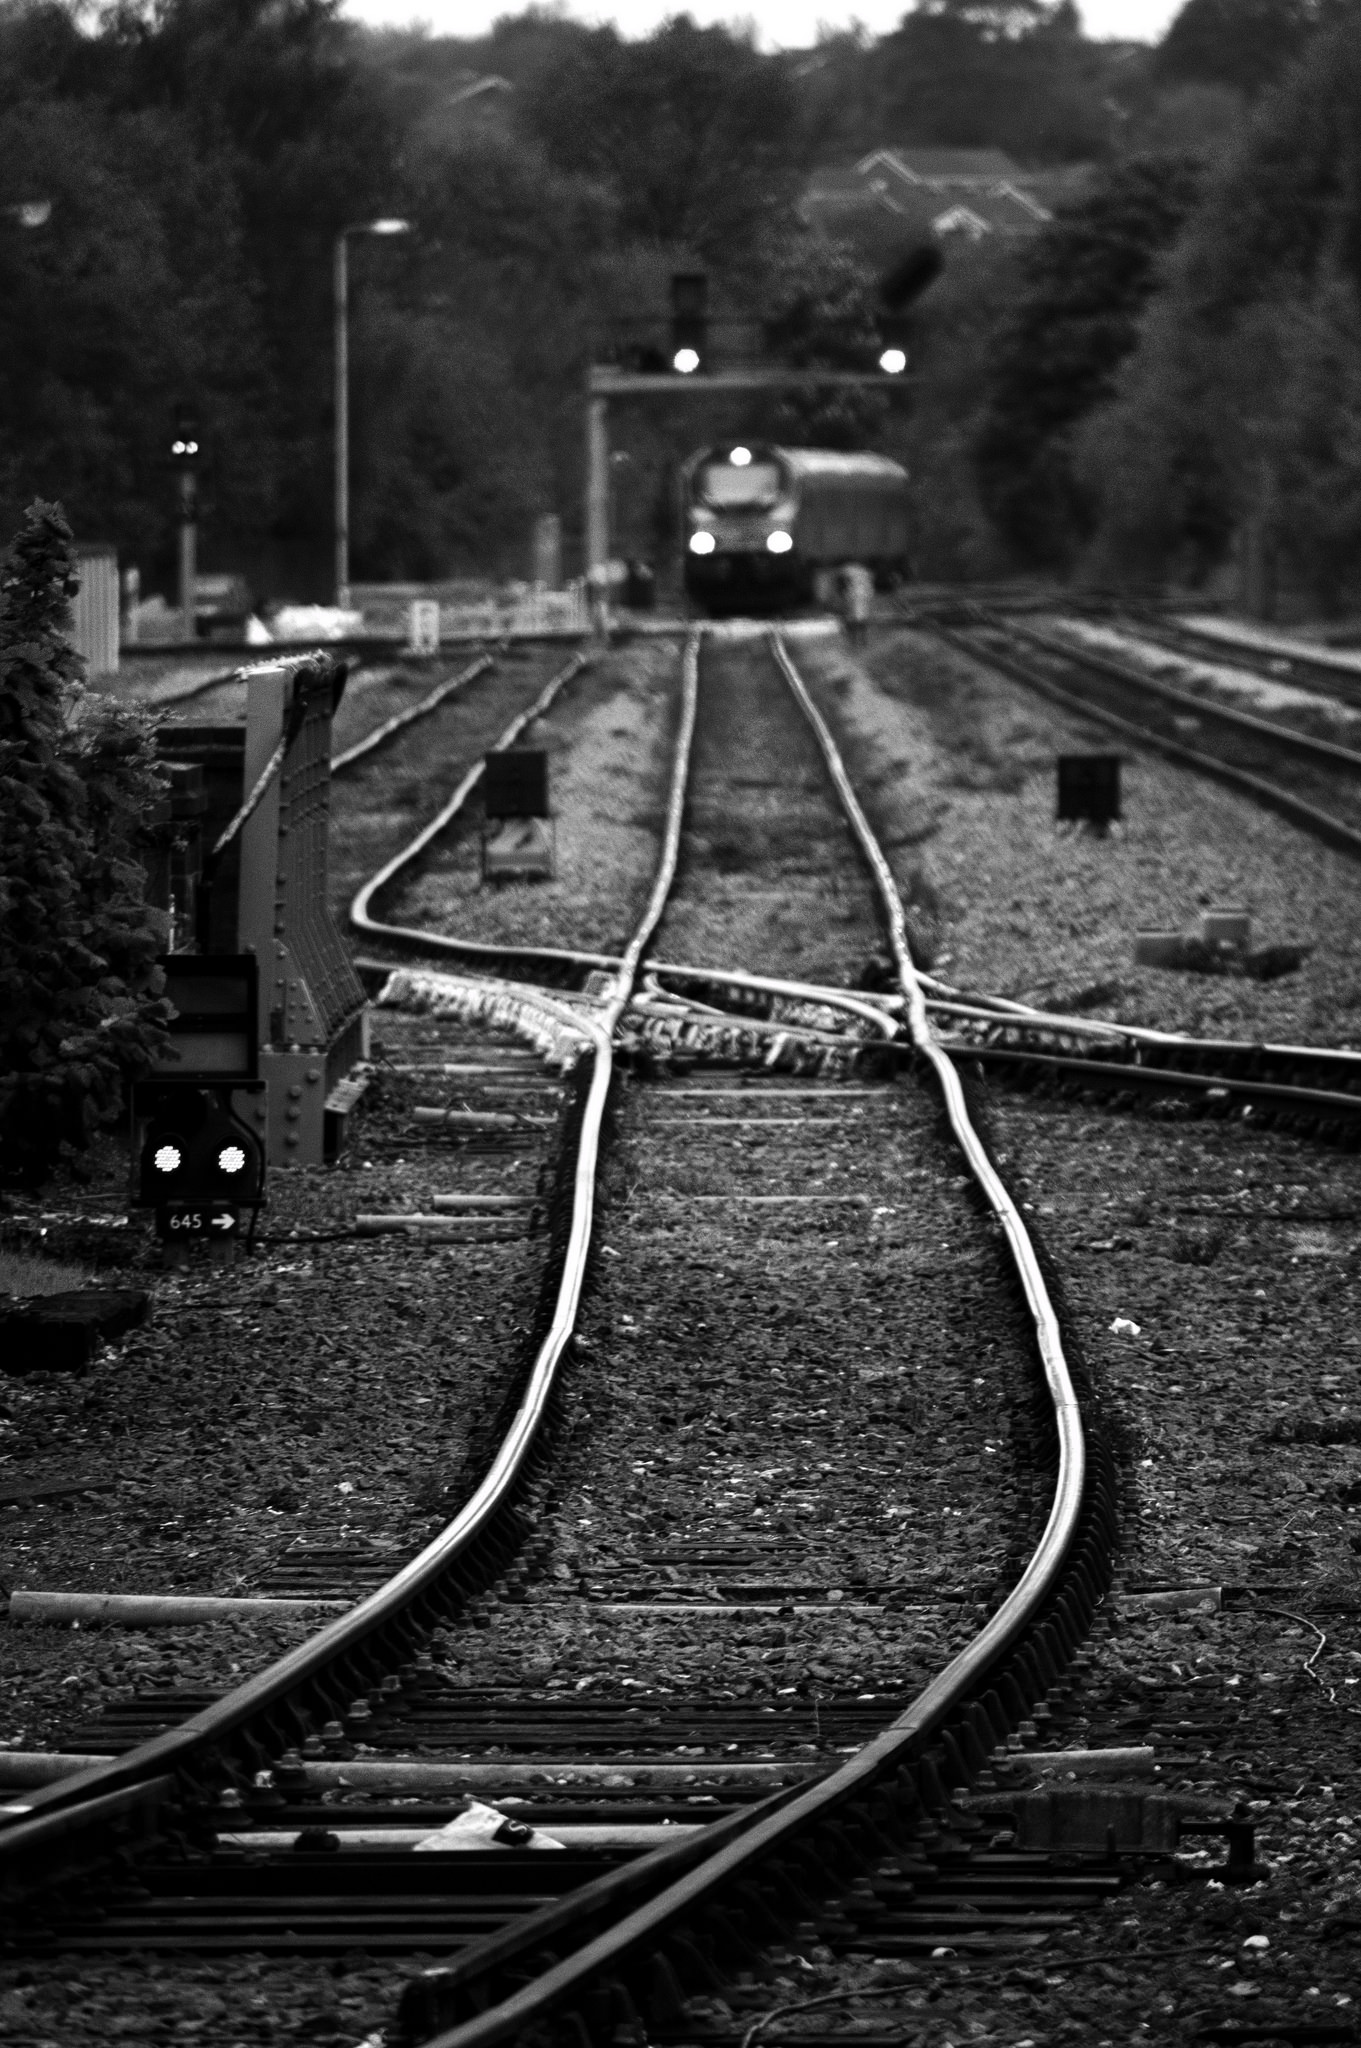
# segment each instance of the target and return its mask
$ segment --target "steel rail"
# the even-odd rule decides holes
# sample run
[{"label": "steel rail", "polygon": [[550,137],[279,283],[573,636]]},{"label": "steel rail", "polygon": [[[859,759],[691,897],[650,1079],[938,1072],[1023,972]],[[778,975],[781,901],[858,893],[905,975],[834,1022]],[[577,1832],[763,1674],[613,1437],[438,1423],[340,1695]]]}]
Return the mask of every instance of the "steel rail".
[{"label": "steel rail", "polygon": [[[441,836],[462,809],[485,772],[485,755],[468,770],[437,815],[356,892],[350,907],[350,923],[368,937],[411,939],[411,928],[386,925],[372,916],[370,906],[384,889],[419,858],[428,846]],[[510,746],[531,723],[547,711],[564,686],[592,662],[588,654],[578,653],[560,670],[556,672],[529,707],[512,720],[489,751],[499,752]],[[505,949],[463,942],[458,950],[486,957],[502,957]],[[562,958],[554,949],[528,949],[535,958]]]},{"label": "steel rail", "polygon": [[[1150,727],[1134,722],[1045,677],[998,649],[979,645],[965,630],[936,623],[930,631],[972,659],[991,666],[1071,712],[1116,731],[1170,759],[1246,793],[1338,849],[1361,859],[1361,831],[1250,771],[1169,738]],[[995,621],[991,630],[1009,634],[1012,626]],[[1077,664],[1082,658],[1074,654],[1071,659]]]},{"label": "steel rail", "polygon": [[1030,1049],[954,1040],[946,1048],[957,1059],[1049,1069],[1111,1089],[1130,1088],[1152,1091],[1197,1093],[1214,1096],[1236,1096],[1250,1102],[1274,1103],[1327,1116],[1361,1116],[1361,1095],[1187,1070],[1101,1060],[1081,1054],[1058,1055]]},{"label": "steel rail", "polygon": [[331,759],[332,776],[345,772],[408,726],[429,715],[445,701],[495,664],[494,656],[483,654],[453,677],[446,680],[415,703],[394,714],[350,747]]},{"label": "steel rail", "polygon": [[[834,742],[778,636],[771,634],[770,649],[805,716],[879,889],[917,1050],[929,1061],[941,1087],[953,1130],[1007,1240],[1028,1305],[1055,1420],[1059,1457],[1053,1500],[1044,1533],[1016,1585],[976,1637],[886,1730],[814,1786],[780,1794],[680,1846],[657,1850],[624,1873],[527,1917],[446,1968],[428,1971],[408,1989],[400,2038],[434,2048],[495,2048],[522,2039],[543,2040],[551,2016],[587,1996],[591,1987],[661,1949],[686,1919],[836,1818],[858,1798],[901,1781],[903,1771],[968,1700],[980,1698],[1002,1661],[1020,1645],[1059,1592],[1087,1505],[1088,1458],[1077,1396],[1068,1369],[1054,1309],[1025,1226],[970,1123],[958,1075],[934,1039],[907,939],[904,910],[889,868],[859,805]],[[440,2010],[467,1998],[478,1969],[523,1968],[536,1949],[557,1950],[562,1940],[650,1884],[659,1888],[566,1958],[555,1957],[531,1982],[454,2026],[443,2025]]]},{"label": "steel rail", "polygon": [[957,1071],[937,1042],[929,1021],[924,990],[911,957],[903,905],[889,864],[862,809],[831,734],[778,634],[771,634],[773,656],[807,720],[879,892],[907,1010],[913,1044],[931,1066],[942,1092],[951,1128],[988,1203],[1004,1232],[1033,1323],[1058,1434],[1059,1467],[1048,1525],[1023,1575],[1003,1606],[970,1648],[936,1682],[936,1687],[954,1686],[956,1669],[987,1661],[994,1648],[1002,1648],[1032,1599],[1041,1599],[1060,1571],[1082,1502],[1086,1470],[1086,1449],[1078,1399],[1067,1367],[1057,1317],[1022,1217],[972,1126]]},{"label": "steel rail", "polygon": [[[1191,714],[1210,718],[1270,741],[1302,756],[1345,768],[1353,777],[1361,776],[1361,752],[1316,737],[1176,687],[1112,655],[1011,620],[1002,629],[1013,638],[1107,676],[1116,681],[1131,684]],[[992,624],[985,613],[980,623]]]},{"label": "steel rail", "polygon": [[[1128,620],[1133,631],[1144,634],[1186,659],[1215,659],[1222,664],[1242,666],[1308,690],[1322,685],[1316,692],[1337,701],[1355,703],[1361,690],[1361,659],[1326,646],[1312,647],[1300,643],[1242,638],[1228,630],[1216,631],[1211,624],[1194,625],[1180,612],[1161,617],[1145,617],[1137,607],[1116,608],[1116,620]],[[1302,682],[1295,676],[1281,678],[1280,665],[1313,673],[1310,681]]]},{"label": "steel rail", "polygon": [[[376,1631],[407,1611],[467,1554],[508,1502],[535,1445],[579,1306],[591,1239],[600,1135],[612,1074],[612,1030],[631,993],[639,959],[659,919],[677,864],[698,683],[698,637],[691,635],[682,661],[682,702],[662,855],[651,895],[624,957],[611,998],[597,1017],[559,1009],[558,1019],[591,1041],[595,1054],[573,1175],[570,1229],[552,1319],[532,1366],[524,1395],[488,1472],[474,1493],[442,1531],[381,1587],[296,1649],[188,1720],[115,1759],[87,1768],[0,1809],[0,1873],[0,1894],[23,1897],[26,1876],[84,1824],[100,1825],[110,1810],[110,1795],[122,1795],[120,1813],[131,1804],[164,1802],[167,1775],[221,1749],[226,1740],[371,1640]],[[580,656],[549,686],[553,694],[583,664]],[[545,691],[517,725],[544,709]]]}]

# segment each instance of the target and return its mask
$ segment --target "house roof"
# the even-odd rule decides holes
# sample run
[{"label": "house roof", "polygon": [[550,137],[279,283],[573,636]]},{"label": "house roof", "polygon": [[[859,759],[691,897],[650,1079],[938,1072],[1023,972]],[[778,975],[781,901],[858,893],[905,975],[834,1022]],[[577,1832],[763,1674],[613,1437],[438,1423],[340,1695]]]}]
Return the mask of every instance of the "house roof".
[{"label": "house roof", "polygon": [[990,182],[1022,175],[1020,168],[1005,152],[993,148],[971,149],[897,147],[883,146],[858,161],[854,169],[864,177],[877,172],[887,172],[909,184],[944,181],[960,183]]},{"label": "house roof", "polygon": [[962,234],[976,240],[991,236],[1007,239],[1031,235],[1052,218],[1052,206],[1074,190],[1074,173],[1026,173],[1000,150],[905,150],[882,148],[862,157],[854,166],[819,166],[810,175],[799,206],[805,222],[849,242],[875,263],[922,242]]}]

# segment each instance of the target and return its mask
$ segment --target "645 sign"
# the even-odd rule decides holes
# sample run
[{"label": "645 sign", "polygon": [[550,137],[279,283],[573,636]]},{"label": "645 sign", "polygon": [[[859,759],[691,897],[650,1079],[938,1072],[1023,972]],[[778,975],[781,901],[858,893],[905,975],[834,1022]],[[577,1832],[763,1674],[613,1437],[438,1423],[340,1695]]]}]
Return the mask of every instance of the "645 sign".
[{"label": "645 sign", "polygon": [[240,1213],[237,1208],[224,1204],[200,1204],[170,1203],[156,1209],[156,1227],[158,1236],[168,1241],[179,1242],[194,1240],[227,1243],[240,1237]]}]

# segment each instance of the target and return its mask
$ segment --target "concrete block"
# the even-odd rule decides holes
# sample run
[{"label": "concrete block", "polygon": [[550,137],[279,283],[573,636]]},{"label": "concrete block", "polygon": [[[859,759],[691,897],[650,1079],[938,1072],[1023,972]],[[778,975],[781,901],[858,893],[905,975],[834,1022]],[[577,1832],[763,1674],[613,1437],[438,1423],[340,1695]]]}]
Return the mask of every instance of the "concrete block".
[{"label": "concrete block", "polygon": [[1134,961],[1136,965],[1175,969],[1183,964],[1186,943],[1184,935],[1178,932],[1154,931],[1138,931],[1135,938]]},{"label": "concrete block", "polygon": [[1210,907],[1202,912],[1200,920],[1200,938],[1206,946],[1225,945],[1246,950],[1251,941],[1251,913],[1245,909],[1234,907]]},{"label": "concrete block", "polygon": [[145,1319],[148,1295],[141,1289],[91,1289],[22,1298],[0,1311],[0,1370],[12,1377],[38,1370],[81,1371],[87,1367],[101,1343],[115,1341]]}]

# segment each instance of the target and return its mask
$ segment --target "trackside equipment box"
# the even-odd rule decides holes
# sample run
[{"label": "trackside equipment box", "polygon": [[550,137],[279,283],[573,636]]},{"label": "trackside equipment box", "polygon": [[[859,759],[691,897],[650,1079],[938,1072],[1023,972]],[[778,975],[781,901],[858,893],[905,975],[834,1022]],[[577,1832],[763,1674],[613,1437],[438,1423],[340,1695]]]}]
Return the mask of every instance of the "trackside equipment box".
[{"label": "trackside equipment box", "polygon": [[487,755],[482,781],[484,819],[482,861],[483,881],[552,879],[555,871],[555,838],[549,798],[548,755],[540,749],[508,749]]},{"label": "trackside equipment box", "polygon": [[263,1107],[264,1085],[258,1078],[258,966],[254,955],[206,955],[186,953],[162,957],[166,995],[176,1012],[156,1073],[137,1082],[132,1090],[134,1204],[156,1210],[158,1233],[170,1242],[199,1238],[228,1245],[240,1238],[242,1209],[257,1212],[264,1196],[265,1148],[256,1112]]}]

